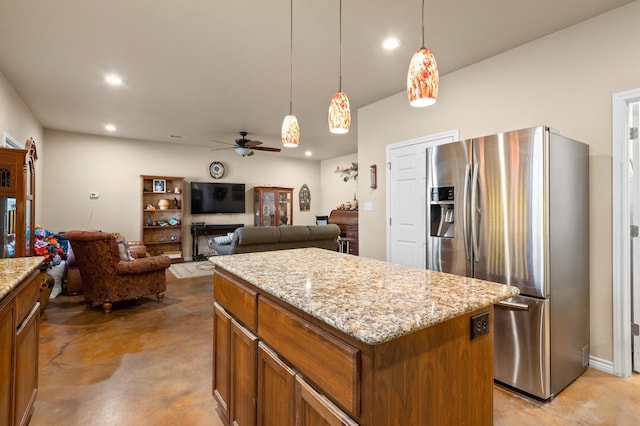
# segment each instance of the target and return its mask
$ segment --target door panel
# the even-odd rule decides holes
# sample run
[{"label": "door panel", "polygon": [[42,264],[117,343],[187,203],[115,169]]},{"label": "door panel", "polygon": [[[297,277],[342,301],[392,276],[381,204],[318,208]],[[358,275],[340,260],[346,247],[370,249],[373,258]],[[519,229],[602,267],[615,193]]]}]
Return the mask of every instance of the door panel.
[{"label": "door panel", "polygon": [[[427,152],[427,185],[426,189],[427,207],[427,269],[467,276],[472,274],[470,259],[471,254],[468,238],[465,234],[465,209],[469,210],[465,197],[465,185],[468,185],[468,176],[470,160],[470,143],[466,141],[461,141],[429,148]],[[453,211],[452,222],[448,219],[445,237],[435,236],[441,228],[443,205],[434,195],[433,188],[447,188],[449,193],[453,196]]]},{"label": "door panel", "polygon": [[473,214],[471,220],[476,233],[472,238],[477,249],[473,268],[475,277],[519,287],[522,294],[540,297],[548,297],[544,273],[545,257],[546,182],[545,157],[544,146],[545,132],[543,127],[473,139],[473,162],[478,171],[477,182],[472,182],[473,189],[477,192],[477,197],[471,203]]},{"label": "door panel", "polygon": [[495,380],[546,400],[550,395],[549,326],[549,300],[518,296],[495,305],[495,327],[494,374]]}]

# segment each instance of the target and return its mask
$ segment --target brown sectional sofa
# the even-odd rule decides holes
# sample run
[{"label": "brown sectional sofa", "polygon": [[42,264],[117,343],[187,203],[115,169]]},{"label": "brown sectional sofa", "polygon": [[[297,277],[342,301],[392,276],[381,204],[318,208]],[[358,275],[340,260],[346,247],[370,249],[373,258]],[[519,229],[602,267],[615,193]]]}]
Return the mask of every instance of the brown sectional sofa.
[{"label": "brown sectional sofa", "polygon": [[340,230],[338,226],[333,224],[319,226],[315,225],[300,225],[284,226],[242,227],[235,229],[230,244],[215,244],[215,251],[220,255],[300,248],[315,247],[337,251]]}]

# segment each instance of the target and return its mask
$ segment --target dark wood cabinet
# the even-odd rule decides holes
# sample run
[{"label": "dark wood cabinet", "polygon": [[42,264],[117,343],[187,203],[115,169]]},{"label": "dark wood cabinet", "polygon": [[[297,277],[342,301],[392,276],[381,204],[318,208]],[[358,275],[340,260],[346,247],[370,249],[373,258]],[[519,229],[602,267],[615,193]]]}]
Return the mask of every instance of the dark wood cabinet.
[{"label": "dark wood cabinet", "polygon": [[292,206],[293,188],[269,187],[254,187],[254,226],[270,226],[293,225],[293,213]]},{"label": "dark wood cabinet", "polygon": [[348,254],[359,255],[358,232],[358,210],[332,210],[329,217],[329,223],[337,224],[339,226],[341,238],[349,242],[348,247],[349,247]]},{"label": "dark wood cabinet", "polygon": [[14,320],[15,310],[15,300],[11,297],[7,297],[0,302],[0,425],[12,425],[13,401],[13,357],[15,334],[16,329]]},{"label": "dark wood cabinet", "polygon": [[258,338],[234,319],[231,319],[231,365],[230,372],[231,394],[230,420],[233,425],[244,426],[252,426],[256,424],[256,390],[257,346]]},{"label": "dark wood cabinet", "polygon": [[298,375],[295,382],[297,426],[357,426],[358,424],[348,417],[337,407],[323,395],[319,393]]},{"label": "dark wood cabinet", "polygon": [[2,241],[2,249],[0,249],[0,258],[23,257],[33,256],[33,232],[35,228],[35,162],[37,158],[35,143],[32,139],[28,139],[25,149],[0,148],[0,215],[2,215],[0,222],[0,237]]}]

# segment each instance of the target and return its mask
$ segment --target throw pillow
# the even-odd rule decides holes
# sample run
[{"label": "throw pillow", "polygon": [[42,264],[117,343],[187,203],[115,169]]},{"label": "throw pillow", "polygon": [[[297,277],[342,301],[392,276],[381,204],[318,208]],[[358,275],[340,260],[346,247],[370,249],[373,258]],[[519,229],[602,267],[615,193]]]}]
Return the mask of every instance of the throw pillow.
[{"label": "throw pillow", "polygon": [[125,241],[118,241],[117,243],[120,260],[124,261],[133,260],[133,258],[130,252],[129,246],[127,242]]},{"label": "throw pillow", "polygon": [[226,245],[231,244],[233,236],[233,234],[232,233],[225,236],[219,236],[214,238],[214,241],[219,245]]}]

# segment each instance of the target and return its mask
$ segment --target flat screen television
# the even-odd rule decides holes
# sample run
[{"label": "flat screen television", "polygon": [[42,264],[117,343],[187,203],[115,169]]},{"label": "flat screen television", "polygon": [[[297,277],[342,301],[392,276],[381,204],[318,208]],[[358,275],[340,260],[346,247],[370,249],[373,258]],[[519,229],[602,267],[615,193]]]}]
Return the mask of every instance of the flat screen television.
[{"label": "flat screen television", "polygon": [[223,183],[197,182],[191,182],[191,214],[197,214],[220,213],[245,213],[245,184]]}]

